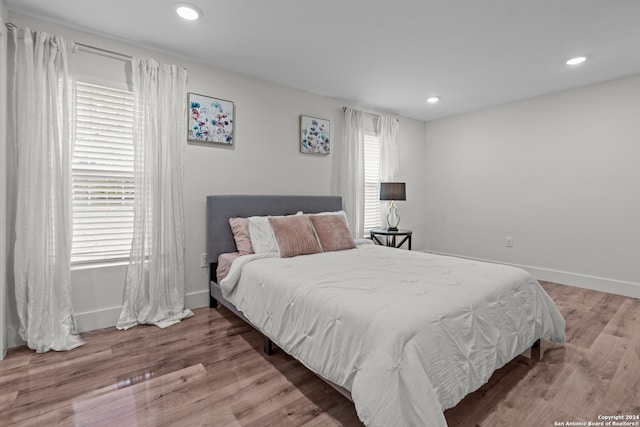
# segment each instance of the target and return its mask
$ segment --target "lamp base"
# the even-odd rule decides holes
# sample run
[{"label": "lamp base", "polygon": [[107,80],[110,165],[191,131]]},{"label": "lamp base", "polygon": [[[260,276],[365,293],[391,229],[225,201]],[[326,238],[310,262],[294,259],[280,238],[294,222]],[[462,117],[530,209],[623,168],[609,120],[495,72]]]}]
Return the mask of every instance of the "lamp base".
[{"label": "lamp base", "polygon": [[391,203],[387,217],[388,230],[391,231],[397,231],[400,220],[400,216],[398,210],[396,206],[395,201],[391,201]]}]

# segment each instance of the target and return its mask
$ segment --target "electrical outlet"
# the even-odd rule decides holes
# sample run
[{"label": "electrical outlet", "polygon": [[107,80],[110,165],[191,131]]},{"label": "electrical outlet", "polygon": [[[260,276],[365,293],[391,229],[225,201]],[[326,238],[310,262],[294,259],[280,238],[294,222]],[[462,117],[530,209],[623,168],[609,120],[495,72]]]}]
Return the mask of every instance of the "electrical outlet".
[{"label": "electrical outlet", "polygon": [[511,236],[506,236],[505,239],[505,246],[509,248],[512,248],[513,246],[513,237]]},{"label": "electrical outlet", "polygon": [[202,253],[201,255],[200,262],[201,268],[207,268],[208,266],[207,255],[206,253]]}]

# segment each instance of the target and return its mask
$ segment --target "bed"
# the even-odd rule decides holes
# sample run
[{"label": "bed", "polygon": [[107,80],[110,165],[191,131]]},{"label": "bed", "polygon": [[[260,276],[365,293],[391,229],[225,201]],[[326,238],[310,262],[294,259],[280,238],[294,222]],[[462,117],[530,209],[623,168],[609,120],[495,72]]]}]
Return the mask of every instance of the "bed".
[{"label": "bed", "polygon": [[237,250],[228,218],[261,215],[286,215],[339,211],[342,207],[341,198],[333,196],[274,196],[222,195],[207,197],[207,251],[210,264],[211,307],[221,303],[265,335],[265,351],[271,352],[271,341],[334,386],[353,401],[360,418],[366,426],[447,425],[442,411],[454,406],[466,395],[483,385],[494,371],[543,339],[564,343],[564,320],[553,302],[534,278],[524,271],[513,267],[360,243],[355,249],[283,258],[268,254],[241,256],[234,261],[227,276],[219,284],[215,273],[219,256]]}]

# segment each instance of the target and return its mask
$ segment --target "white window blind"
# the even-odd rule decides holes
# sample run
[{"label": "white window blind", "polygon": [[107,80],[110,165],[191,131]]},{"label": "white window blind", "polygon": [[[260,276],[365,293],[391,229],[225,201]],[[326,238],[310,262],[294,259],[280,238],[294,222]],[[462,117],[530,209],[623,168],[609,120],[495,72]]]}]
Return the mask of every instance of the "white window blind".
[{"label": "white window blind", "polygon": [[128,258],[131,246],[133,226],[134,178],[133,116],[134,98],[132,92],[112,88],[77,82],[76,101],[76,141],[74,150],[72,174],[73,206],[73,239],[71,263],[80,263],[121,260]]},{"label": "white window blind", "polygon": [[371,229],[380,227],[380,211],[379,190],[380,186],[379,169],[380,154],[379,139],[377,136],[365,134],[364,143],[364,193],[365,197],[364,210],[364,225],[365,235],[366,237]]}]

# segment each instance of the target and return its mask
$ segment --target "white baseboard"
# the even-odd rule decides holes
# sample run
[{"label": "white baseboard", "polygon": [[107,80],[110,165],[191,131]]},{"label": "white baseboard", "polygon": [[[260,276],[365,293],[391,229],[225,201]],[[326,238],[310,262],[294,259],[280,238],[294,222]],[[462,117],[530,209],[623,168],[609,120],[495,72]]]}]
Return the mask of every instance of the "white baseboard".
[{"label": "white baseboard", "polygon": [[190,293],[186,295],[185,304],[186,308],[191,309],[199,308],[204,307],[209,307],[210,301],[210,289]]},{"label": "white baseboard", "polygon": [[619,280],[563,271],[539,267],[504,262],[460,255],[441,252],[429,251],[422,251],[424,252],[448,256],[471,259],[479,261],[508,265],[524,269],[530,273],[538,280],[546,281],[580,287],[593,290],[610,293],[636,298],[640,298],[640,283],[628,282]]},{"label": "white baseboard", "polygon": [[[101,329],[115,326],[120,315],[122,306],[116,306],[114,307],[106,308],[74,314],[77,326],[80,333],[98,329]],[[203,290],[201,291],[193,292],[186,295],[185,300],[185,305],[187,309],[192,309],[209,306],[209,290]],[[18,335],[18,325],[8,325],[7,330],[8,348],[17,347],[27,343]]]},{"label": "white baseboard", "polygon": [[[78,313],[74,314],[79,332],[83,332],[115,326],[120,315],[122,306],[117,306],[83,313]],[[209,290],[200,291],[186,294],[185,299],[185,307],[189,309],[204,307],[209,306]]]},{"label": "white baseboard", "polygon": [[122,307],[120,306],[116,306],[114,307],[106,308],[80,313],[74,313],[74,316],[78,330],[80,333],[98,329],[101,329],[115,326],[119,318]]}]

